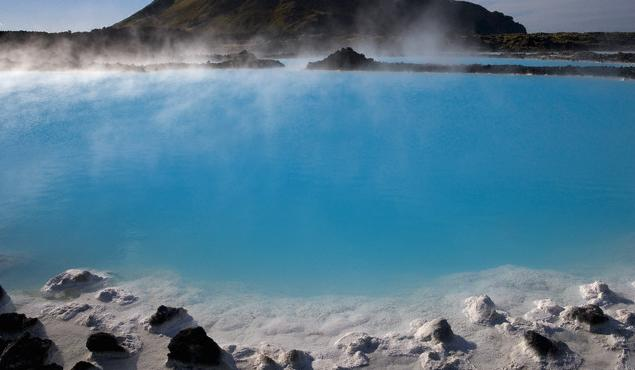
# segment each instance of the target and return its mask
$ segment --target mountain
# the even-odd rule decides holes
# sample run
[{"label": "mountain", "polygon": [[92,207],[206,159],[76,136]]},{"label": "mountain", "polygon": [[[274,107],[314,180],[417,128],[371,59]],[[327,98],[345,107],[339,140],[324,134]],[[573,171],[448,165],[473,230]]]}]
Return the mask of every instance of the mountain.
[{"label": "mountain", "polygon": [[185,31],[198,34],[244,40],[258,36],[269,38],[287,38],[316,37],[325,39],[347,37],[401,37],[426,32],[437,32],[454,35],[485,35],[509,33],[526,33],[525,27],[508,16],[496,11],[491,12],[481,6],[469,2],[449,0],[154,0],[152,3],[130,17],[114,25],[113,29],[160,29]]}]

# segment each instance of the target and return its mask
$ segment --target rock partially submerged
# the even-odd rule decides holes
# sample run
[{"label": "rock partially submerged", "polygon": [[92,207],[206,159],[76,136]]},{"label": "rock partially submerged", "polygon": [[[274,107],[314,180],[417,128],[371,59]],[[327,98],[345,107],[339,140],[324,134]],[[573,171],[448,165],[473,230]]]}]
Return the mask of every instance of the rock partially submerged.
[{"label": "rock partially submerged", "polygon": [[307,69],[347,70],[362,70],[376,68],[382,64],[377,62],[374,59],[368,58],[363,54],[357,52],[348,46],[347,48],[343,48],[331,54],[321,61],[307,63]]},{"label": "rock partially submerged", "polygon": [[445,73],[509,74],[526,75],[582,76],[590,76],[635,79],[635,67],[591,66],[537,66],[490,64],[453,64],[449,65],[435,64],[393,63],[378,62],[359,53],[350,48],[344,48],[332,54],[320,61],[308,63],[307,69],[314,70],[348,70],[406,72]]},{"label": "rock partially submerged", "polygon": [[49,362],[55,346],[51,340],[34,337],[26,333],[13,342],[4,343],[4,350],[0,352],[0,369],[7,370],[62,370],[61,366]]},{"label": "rock partially submerged", "polygon": [[172,336],[184,329],[195,325],[193,319],[188,312],[184,307],[177,308],[161,305],[151,317],[147,319],[146,329],[151,333]]},{"label": "rock partially submerged", "polygon": [[505,316],[496,310],[496,306],[489,296],[485,295],[480,295],[467,298],[464,303],[465,303],[464,313],[470,322],[477,324],[488,326],[498,325],[506,321]]},{"label": "rock partially submerged", "polygon": [[587,302],[587,304],[602,306],[608,306],[621,303],[627,304],[631,304],[634,302],[619,295],[610,289],[606,283],[598,281],[592,283],[580,286],[580,292],[582,296]]},{"label": "rock partially submerged", "polygon": [[95,298],[100,301],[106,303],[115,303],[123,306],[131,304],[137,301],[139,299],[134,295],[123,288],[115,287],[110,287],[101,290],[96,294]]},{"label": "rock partially submerged", "polygon": [[233,54],[228,54],[222,57],[220,62],[216,63],[207,63],[211,66],[218,68],[248,68],[252,69],[275,68],[285,67],[279,60],[265,59],[258,59],[255,54],[251,53],[246,50],[241,51],[241,52]]},{"label": "rock partially submerged", "polygon": [[60,299],[72,297],[77,297],[83,293],[98,290],[104,286],[108,279],[106,275],[86,270],[74,269],[70,269],[48,280],[46,284],[41,289],[41,293],[45,298],[52,299]]},{"label": "rock partially submerged", "polygon": [[223,351],[212,338],[208,337],[205,331],[202,327],[195,327],[182,330],[169,342],[168,349],[169,349],[167,366],[172,368],[187,367],[207,367],[218,366],[221,362]]}]

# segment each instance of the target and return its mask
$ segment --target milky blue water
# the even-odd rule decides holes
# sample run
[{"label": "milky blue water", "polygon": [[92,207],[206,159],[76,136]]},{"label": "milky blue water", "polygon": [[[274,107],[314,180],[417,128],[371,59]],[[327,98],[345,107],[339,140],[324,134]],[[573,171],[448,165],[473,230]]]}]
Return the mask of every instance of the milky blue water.
[{"label": "milky blue water", "polygon": [[371,293],[406,289],[436,276],[509,264],[582,273],[634,262],[635,193],[635,83],[608,79],[442,74],[313,72],[287,69],[275,71],[229,71],[101,74],[91,73],[1,73],[0,81],[0,278],[4,285],[36,287],[52,274],[76,266],[108,269],[129,278],[153,271],[173,271],[192,281],[288,294]]}]

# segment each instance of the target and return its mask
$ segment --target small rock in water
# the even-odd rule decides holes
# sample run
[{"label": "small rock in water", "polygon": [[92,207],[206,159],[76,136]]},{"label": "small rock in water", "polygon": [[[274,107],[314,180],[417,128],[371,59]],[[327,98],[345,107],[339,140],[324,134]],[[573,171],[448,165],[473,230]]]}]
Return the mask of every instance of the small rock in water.
[{"label": "small rock in water", "polygon": [[152,333],[172,336],[185,328],[193,326],[193,318],[190,316],[185,308],[174,308],[161,305],[157,310],[148,320],[147,330]]},{"label": "small rock in water", "polygon": [[591,325],[597,325],[602,324],[609,321],[609,317],[605,315],[603,311],[599,306],[595,305],[588,305],[584,306],[578,307],[573,307],[568,310],[563,312],[569,318],[575,320],[579,322],[584,323]]},{"label": "small rock in water", "polygon": [[99,370],[99,367],[89,362],[84,361],[80,361],[70,370]]},{"label": "small rock in water", "polygon": [[555,355],[558,351],[558,347],[554,342],[533,330],[529,330],[525,332],[524,337],[525,341],[529,347],[535,351],[539,356],[544,357],[548,355]]},{"label": "small rock in water", "polygon": [[0,314],[0,334],[19,334],[33,327],[39,323],[39,320],[36,318],[28,318],[25,314],[11,313]]},{"label": "small rock in water", "polygon": [[127,353],[126,349],[122,347],[118,340],[114,335],[107,333],[100,332],[90,335],[86,342],[86,346],[89,351],[99,354],[104,353]]},{"label": "small rock in water", "polygon": [[453,340],[454,334],[449,324],[446,319],[441,318],[425,323],[419,328],[415,334],[415,337],[421,340],[426,341],[432,341],[432,340],[443,343],[447,343]]},{"label": "small rock in water", "polygon": [[168,346],[169,351],[167,367],[178,367],[182,364],[188,366],[215,366],[220,364],[222,356],[222,350],[214,340],[207,336],[205,330],[201,327],[183,329],[171,340]]},{"label": "small rock in water", "polygon": [[343,48],[331,54],[321,61],[313,62],[308,63],[307,68],[310,69],[319,69],[342,70],[351,70],[362,69],[374,66],[378,63],[371,58],[367,58],[364,54],[359,53],[348,46],[347,48]]},{"label": "small rock in water", "polygon": [[44,297],[50,299],[57,299],[71,297],[76,297],[85,292],[95,291],[103,286],[107,280],[107,276],[103,276],[86,270],[70,269],[52,278],[41,288],[41,292]]},{"label": "small rock in water", "polygon": [[113,302],[123,306],[124,305],[128,305],[136,302],[138,298],[129,292],[121,288],[115,287],[110,288],[106,288],[100,291],[96,295],[96,299],[102,302],[107,303]]},{"label": "small rock in water", "polygon": [[599,281],[597,281],[590,284],[582,285],[580,287],[580,292],[582,296],[587,302],[587,304],[591,304],[601,306],[607,306],[620,303],[632,304],[633,302],[620,296],[610,289],[607,284]]},{"label": "small rock in water", "polygon": [[187,310],[183,308],[177,308],[169,307],[162,305],[157,309],[157,312],[150,317],[149,324],[155,326],[163,324],[173,319],[182,314],[187,314]]},{"label": "small rock in water", "polygon": [[505,322],[505,316],[496,311],[496,306],[489,296],[485,295],[468,297],[465,301],[465,308],[463,311],[469,320],[470,322],[483,325],[490,326],[496,325]]},{"label": "small rock in water", "polygon": [[0,356],[0,369],[7,370],[37,370],[42,369],[53,370],[62,369],[59,365],[53,364],[47,364],[51,351],[54,346],[51,340],[34,337],[26,333],[13,342],[7,344],[6,347]]}]

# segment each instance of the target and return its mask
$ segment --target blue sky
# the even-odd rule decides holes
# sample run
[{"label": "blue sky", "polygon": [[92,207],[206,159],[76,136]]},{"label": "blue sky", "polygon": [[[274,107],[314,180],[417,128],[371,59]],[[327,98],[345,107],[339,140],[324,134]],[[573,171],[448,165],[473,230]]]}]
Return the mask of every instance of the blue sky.
[{"label": "blue sky", "polygon": [[[579,31],[635,31],[635,0],[472,0],[492,10],[498,10],[513,16],[527,27],[530,32]],[[21,30],[65,31],[66,30],[81,31],[108,26],[126,17],[150,2],[150,0],[0,0],[0,30]]]}]

